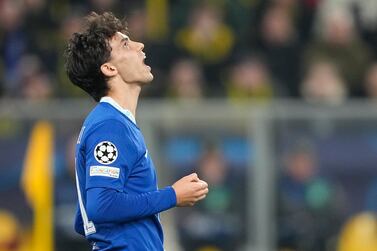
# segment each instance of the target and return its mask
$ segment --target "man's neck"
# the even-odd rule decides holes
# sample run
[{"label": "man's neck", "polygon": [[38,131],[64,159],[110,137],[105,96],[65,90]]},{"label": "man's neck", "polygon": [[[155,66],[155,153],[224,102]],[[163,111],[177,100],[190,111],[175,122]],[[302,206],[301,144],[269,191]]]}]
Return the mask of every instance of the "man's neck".
[{"label": "man's neck", "polygon": [[137,84],[127,84],[125,83],[121,85],[123,86],[118,86],[110,89],[110,90],[107,95],[108,96],[115,100],[123,109],[126,109],[130,111],[135,118],[136,116],[136,111],[139,95],[141,90],[141,86]]}]

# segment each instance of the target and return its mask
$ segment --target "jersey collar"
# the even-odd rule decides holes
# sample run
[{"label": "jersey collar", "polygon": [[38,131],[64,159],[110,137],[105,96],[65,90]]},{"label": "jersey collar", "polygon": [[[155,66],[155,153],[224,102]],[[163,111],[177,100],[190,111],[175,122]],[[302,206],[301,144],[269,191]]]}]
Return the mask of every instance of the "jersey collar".
[{"label": "jersey collar", "polygon": [[100,102],[104,102],[108,103],[114,107],[116,109],[122,113],[126,116],[136,125],[136,120],[132,113],[128,110],[121,107],[115,100],[108,96],[106,96],[101,98]]}]

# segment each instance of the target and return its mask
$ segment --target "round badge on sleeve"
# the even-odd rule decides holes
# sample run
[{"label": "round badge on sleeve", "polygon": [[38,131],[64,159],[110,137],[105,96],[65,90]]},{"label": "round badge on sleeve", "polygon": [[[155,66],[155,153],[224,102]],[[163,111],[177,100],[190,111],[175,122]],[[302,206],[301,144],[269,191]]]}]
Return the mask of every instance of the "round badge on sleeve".
[{"label": "round badge on sleeve", "polygon": [[102,164],[106,164],[105,165],[113,163],[117,158],[118,156],[118,152],[116,147],[112,142],[108,141],[103,141],[96,145],[96,146],[94,150],[94,156],[97,161]]}]

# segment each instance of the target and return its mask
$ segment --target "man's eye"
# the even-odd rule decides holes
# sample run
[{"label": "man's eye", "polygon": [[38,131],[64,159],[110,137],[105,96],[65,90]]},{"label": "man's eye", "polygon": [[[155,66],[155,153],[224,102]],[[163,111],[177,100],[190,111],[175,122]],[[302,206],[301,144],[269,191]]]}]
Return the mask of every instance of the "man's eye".
[{"label": "man's eye", "polygon": [[123,45],[124,47],[128,48],[129,43],[128,39],[127,41],[125,41]]}]

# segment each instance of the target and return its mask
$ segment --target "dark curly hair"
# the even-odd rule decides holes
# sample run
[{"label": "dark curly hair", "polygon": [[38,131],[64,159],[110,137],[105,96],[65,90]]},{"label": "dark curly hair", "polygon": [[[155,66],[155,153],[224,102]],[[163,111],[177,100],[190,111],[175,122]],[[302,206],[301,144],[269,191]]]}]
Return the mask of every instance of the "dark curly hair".
[{"label": "dark curly hair", "polygon": [[68,76],[72,83],[87,92],[97,103],[101,98],[107,94],[109,88],[107,84],[107,78],[101,71],[100,66],[110,59],[111,49],[109,42],[110,38],[114,36],[116,32],[127,33],[127,26],[125,21],[117,19],[111,12],[106,12],[100,15],[94,12],[85,17],[85,25],[83,31],[74,34],[69,41],[65,53],[66,62],[65,65]]}]

